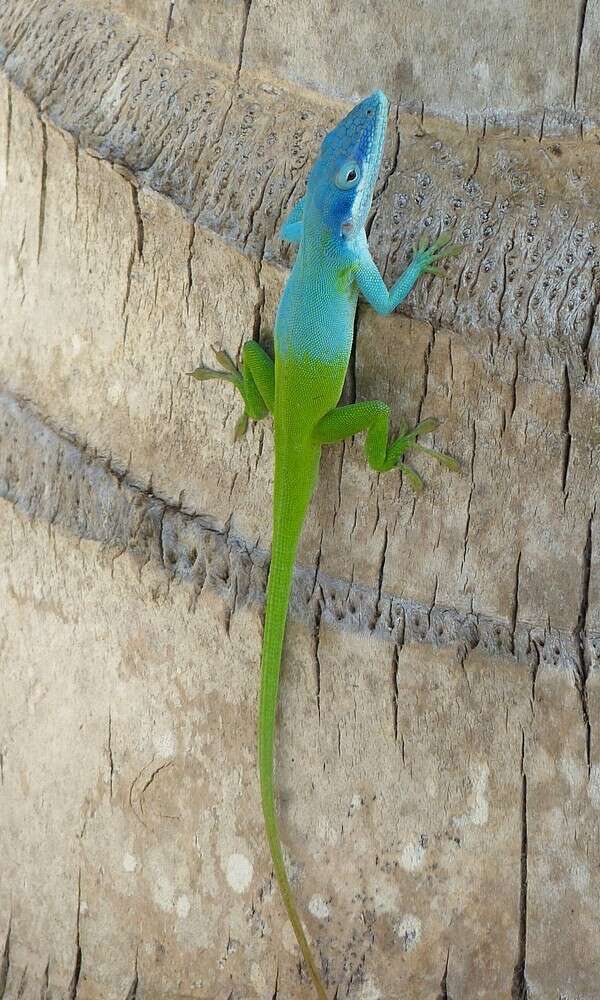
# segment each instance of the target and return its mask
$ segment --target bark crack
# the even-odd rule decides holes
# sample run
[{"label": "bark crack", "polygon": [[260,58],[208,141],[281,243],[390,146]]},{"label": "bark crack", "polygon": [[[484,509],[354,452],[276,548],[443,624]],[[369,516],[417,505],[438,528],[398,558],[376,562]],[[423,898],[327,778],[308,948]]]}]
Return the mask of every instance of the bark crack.
[{"label": "bark crack", "polygon": [[76,137],[74,144],[74,164],[75,182],[74,186],[75,190],[75,221],[77,221],[79,213],[79,142]]},{"label": "bark crack", "polygon": [[440,985],[440,992],[438,996],[437,1000],[451,1000],[448,994],[447,987],[447,983],[449,962],[449,958],[450,948],[448,948],[447,953],[445,966],[444,971]]},{"label": "bark crack", "polygon": [[193,270],[192,266],[194,245],[195,239],[196,229],[193,223],[190,223],[189,230],[190,228],[187,255],[187,282],[184,294],[185,298],[187,316],[189,317],[190,301],[190,297],[193,286]]},{"label": "bark crack", "polygon": [[28,968],[26,965],[21,975],[18,990],[16,996],[16,1000],[23,1000],[27,983],[27,976]]},{"label": "bark crack", "polygon": [[321,720],[321,665],[319,653],[320,633],[323,606],[321,597],[316,601],[315,610],[313,632],[313,654],[315,669],[316,695],[317,712],[319,721]]},{"label": "bark crack", "polygon": [[588,4],[588,0],[582,0],[578,14],[577,34],[576,41],[574,78],[572,103],[574,109],[577,109],[577,104],[581,64],[581,58],[587,11]]},{"label": "bark crack", "polygon": [[238,51],[238,59],[235,76],[235,84],[239,85],[241,70],[242,70],[245,44],[248,24],[252,3],[252,0],[245,0],[243,16],[243,20]]},{"label": "bark crack", "polygon": [[355,403],[357,400],[357,381],[356,368],[357,350],[358,334],[360,323],[360,304],[356,311],[354,319],[354,327],[350,354],[346,376],[343,389],[342,398],[342,403]]},{"label": "bark crack", "polygon": [[12,913],[9,918],[2,956],[0,960],[0,1000],[4,999],[7,981],[10,968],[10,944],[12,921]]},{"label": "bark crack", "polygon": [[473,180],[478,170],[480,162],[481,147],[481,143],[477,142],[476,146],[476,150],[474,164],[472,169],[469,175],[466,179],[463,186],[468,190],[470,189]]},{"label": "bark crack", "polygon": [[580,699],[586,739],[586,760],[589,779],[591,772],[591,724],[588,703],[587,683],[591,668],[591,659],[585,634],[589,605],[589,597],[592,561],[593,527],[596,506],[594,506],[588,522],[587,531],[582,560],[582,579],[580,605],[577,625],[575,631],[577,651],[576,676],[576,684]]},{"label": "bark crack", "polygon": [[131,184],[131,190],[135,224],[135,248],[137,255],[138,261],[143,262],[143,254],[145,233],[143,219],[140,207],[138,189],[135,184]]},{"label": "bark crack", "polygon": [[173,760],[167,760],[153,770],[139,793],[138,800],[141,814],[144,814],[144,796],[148,789],[152,784],[159,773],[173,764]]},{"label": "bark crack", "polygon": [[383,586],[388,540],[388,530],[387,525],[384,528],[382,548],[380,555],[378,571],[378,578],[375,604],[373,610],[370,626],[371,630],[375,629],[381,614],[381,600],[383,592]]},{"label": "bark crack", "polygon": [[462,577],[466,561],[471,517],[471,508],[474,490],[474,467],[477,444],[477,433],[475,420],[472,421],[472,445],[470,465],[470,488],[467,503],[464,534],[463,537],[463,550],[461,564],[459,573]]},{"label": "bark crack", "polygon": [[139,196],[137,187],[132,182],[131,187],[132,204],[133,208],[135,230],[134,237],[127,265],[126,276],[126,285],[121,314],[125,319],[123,334],[123,347],[125,347],[128,327],[128,317],[124,316],[128,308],[131,288],[133,269],[136,261],[143,264],[144,232],[144,225],[139,202]]},{"label": "bark crack", "polygon": [[526,978],[527,922],[528,872],[528,825],[527,802],[527,776],[524,769],[525,743],[525,735],[522,730],[522,736],[520,752],[521,784],[521,839],[520,872],[519,917],[517,960],[514,971],[511,995],[512,1000],[528,1000],[529,992]]},{"label": "bark crack", "polygon": [[562,491],[565,495],[569,467],[572,443],[572,436],[570,428],[571,412],[571,388],[568,367],[565,363],[564,370],[563,409],[563,424],[562,429],[564,440],[563,444],[562,465]]},{"label": "bark crack", "polygon": [[274,989],[271,1000],[278,1000],[279,994],[278,985],[279,987],[279,964],[276,968],[276,973]]},{"label": "bark crack", "polygon": [[75,946],[75,958],[73,970],[67,994],[67,1000],[77,1000],[78,988],[82,963],[82,953],[80,941],[80,925],[81,903],[81,870],[79,870],[78,878],[77,901],[76,927]]},{"label": "bark crack", "polygon": [[256,263],[254,270],[257,293],[257,298],[254,305],[253,316],[253,324],[252,339],[260,344],[263,319],[263,313],[266,295],[265,288],[261,281],[262,261]]},{"label": "bark crack", "polygon": [[126,996],[125,1000],[137,1000],[137,993],[139,981],[138,970],[138,954],[136,949],[136,953],[134,967],[134,974],[131,985]]},{"label": "bark crack", "polygon": [[[393,719],[394,742],[398,743],[398,727],[399,705],[399,687],[398,683],[399,669],[399,648],[397,644],[394,645],[392,663],[392,697]],[[404,744],[402,751],[404,759]]]},{"label": "bark crack", "polygon": [[5,149],[5,179],[8,180],[11,143],[12,119],[12,87],[9,81],[8,83],[7,88],[7,129]]},{"label": "bark crack", "polygon": [[45,224],[45,216],[47,185],[48,148],[47,129],[45,122],[41,119],[42,149],[42,161],[39,202],[38,229],[37,262],[39,263],[43,245],[43,240]]},{"label": "bark crack", "polygon": [[[276,167],[274,166],[267,174],[260,188],[257,200],[251,205],[245,234],[242,238],[242,243],[245,251],[249,239],[252,234],[255,216],[260,211],[269,183]],[[259,263],[262,263],[266,238],[264,235],[259,255]]]},{"label": "bark crack", "polygon": [[513,590],[511,620],[511,630],[513,649],[513,653],[515,648],[515,639],[517,627],[519,610],[519,597],[520,575],[520,570],[522,553],[519,551],[517,558],[515,570],[515,580]]},{"label": "bark crack", "polygon": [[40,994],[40,1000],[51,1000],[49,993],[49,976],[50,960],[48,959],[45,967],[43,976],[41,989]]},{"label": "bark crack", "polygon": [[108,716],[108,729],[107,750],[109,766],[109,778],[110,798],[112,801],[114,788],[114,762],[112,748],[112,723],[111,710],[109,705]]},{"label": "bark crack", "polygon": [[168,43],[169,41],[169,35],[172,27],[173,21],[173,15],[175,4],[175,0],[170,0],[168,12],[167,16],[167,20],[165,34],[165,42]]}]

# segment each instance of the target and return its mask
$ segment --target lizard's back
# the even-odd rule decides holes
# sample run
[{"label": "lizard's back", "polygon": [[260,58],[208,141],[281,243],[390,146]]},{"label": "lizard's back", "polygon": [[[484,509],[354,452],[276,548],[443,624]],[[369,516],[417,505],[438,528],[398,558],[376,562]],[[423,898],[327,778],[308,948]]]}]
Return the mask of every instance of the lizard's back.
[{"label": "lizard's back", "polygon": [[352,265],[338,255],[334,247],[316,254],[309,240],[303,240],[279,304],[275,326],[276,395],[275,404],[276,429],[279,417],[288,416],[298,429],[312,426],[339,401],[346,373],[352,345],[357,298],[357,292],[352,277]]}]

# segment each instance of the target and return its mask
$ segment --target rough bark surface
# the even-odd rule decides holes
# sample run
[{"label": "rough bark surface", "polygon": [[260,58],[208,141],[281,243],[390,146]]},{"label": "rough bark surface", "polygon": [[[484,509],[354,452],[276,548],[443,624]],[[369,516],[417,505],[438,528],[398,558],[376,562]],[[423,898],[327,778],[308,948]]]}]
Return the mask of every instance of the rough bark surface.
[{"label": "rough bark surface", "polygon": [[[192,385],[184,373],[221,345],[236,356],[245,338],[268,339],[290,252],[277,240],[278,223],[302,188],[320,137],[344,109],[332,101],[381,84],[397,99],[370,228],[371,247],[391,282],[423,230],[451,227],[466,248],[446,279],[424,282],[403,313],[384,320],[361,308],[346,397],[386,399],[397,418],[443,417],[435,442],[461,460],[460,478],[418,462],[428,488],[418,499],[398,477],[376,477],[365,467],[360,440],[329,450],[302,543],[286,649],[277,780],[294,884],[333,995],[359,1000],[600,999],[600,696],[599,459],[600,443],[600,241],[595,63],[600,23],[593,4],[489,5],[477,79],[464,79],[470,40],[457,56],[451,40],[469,17],[485,18],[480,3],[426,32],[427,4],[407,3],[393,24],[390,4],[376,4],[372,41],[366,45],[345,28],[364,4],[314,5],[278,14],[263,0],[217,4],[6,0],[0,11],[0,504],[2,700],[0,714],[0,1000],[300,997],[310,994],[272,881],[257,803],[254,739],[261,608],[268,565],[272,445],[270,426],[258,426],[236,447],[231,439],[239,404],[226,389]],[[530,42],[550,15],[556,18],[553,62]],[[345,69],[332,63],[331,18],[349,41]],[[489,25],[517,41],[499,48]],[[387,24],[390,45],[374,43]],[[315,38],[308,57],[299,38]]]}]

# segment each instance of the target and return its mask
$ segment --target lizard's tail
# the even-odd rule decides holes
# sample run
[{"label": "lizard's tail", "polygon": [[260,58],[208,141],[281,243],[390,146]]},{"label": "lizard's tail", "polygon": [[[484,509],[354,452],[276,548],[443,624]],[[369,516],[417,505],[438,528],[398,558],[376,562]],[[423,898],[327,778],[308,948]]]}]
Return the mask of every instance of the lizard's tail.
[{"label": "lizard's tail", "polygon": [[296,552],[305,512],[311,494],[303,504],[298,494],[305,491],[299,490],[294,495],[288,481],[286,498],[279,498],[276,493],[274,500],[273,538],[270,571],[268,580],[261,664],[261,683],[259,713],[258,742],[259,769],[262,807],[266,832],[275,874],[287,913],[319,1000],[327,1000],[327,995],[299,915],[284,864],[275,805],[273,782],[273,756],[275,723],[280,669],[286,620]]}]

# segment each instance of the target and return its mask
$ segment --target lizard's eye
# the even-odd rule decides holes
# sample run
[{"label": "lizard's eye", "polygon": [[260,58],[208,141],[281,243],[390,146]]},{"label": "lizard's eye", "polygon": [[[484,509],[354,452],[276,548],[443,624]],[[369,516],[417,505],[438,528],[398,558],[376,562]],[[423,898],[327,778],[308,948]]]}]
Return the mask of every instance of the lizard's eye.
[{"label": "lizard's eye", "polygon": [[335,177],[335,183],[337,187],[343,190],[351,189],[356,186],[360,179],[361,173],[360,166],[354,161],[348,161],[341,166]]}]

